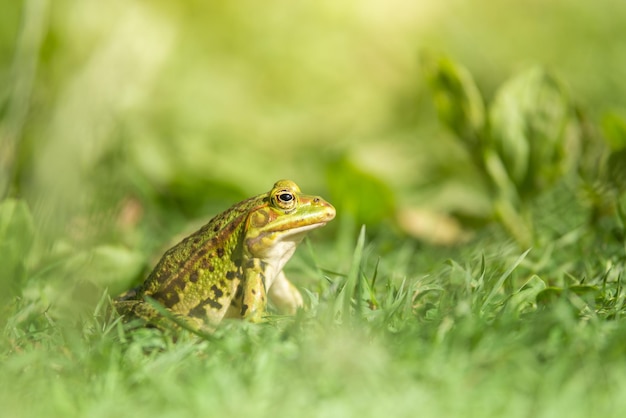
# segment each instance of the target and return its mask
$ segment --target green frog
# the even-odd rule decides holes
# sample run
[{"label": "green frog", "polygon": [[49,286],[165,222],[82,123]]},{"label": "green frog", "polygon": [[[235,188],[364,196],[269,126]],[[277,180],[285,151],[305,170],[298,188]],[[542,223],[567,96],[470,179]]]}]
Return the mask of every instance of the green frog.
[{"label": "green frog", "polygon": [[283,273],[283,268],[307,232],[325,225],[335,217],[335,208],[321,197],[305,195],[292,180],[280,180],[267,192],[240,202],[213,218],[204,226],[166,252],[142,285],[121,295],[114,300],[116,311],[128,318],[138,318],[153,326],[164,327],[168,319],[162,313],[194,330],[213,331],[223,318],[242,318],[255,322],[261,321],[265,313],[268,298],[280,313],[292,314],[303,305],[302,295]]}]

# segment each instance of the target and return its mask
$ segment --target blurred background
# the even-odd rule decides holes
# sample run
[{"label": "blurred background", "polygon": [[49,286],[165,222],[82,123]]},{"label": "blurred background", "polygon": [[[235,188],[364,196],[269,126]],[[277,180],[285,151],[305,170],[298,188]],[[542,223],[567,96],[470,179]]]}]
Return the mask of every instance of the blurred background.
[{"label": "blurred background", "polygon": [[[444,243],[457,242],[464,233],[458,217],[481,218],[490,213],[489,194],[467,151],[438,119],[424,71],[424,56],[443,54],[466,67],[488,105],[501,85],[516,74],[538,65],[558,77],[592,126],[600,126],[607,114],[623,114],[626,104],[626,2],[606,0],[600,5],[583,0],[461,1],[358,0],[301,2],[269,1],[208,2],[196,0],[165,1],[13,0],[0,5],[0,196],[22,198],[33,217],[25,221],[44,238],[43,243],[58,252],[104,244],[152,251],[188,220],[205,219],[243,198],[267,191],[278,178],[293,178],[305,192],[323,195],[339,208],[339,214],[370,226],[395,225],[412,235]],[[106,247],[117,265],[138,265],[134,256]]]}]

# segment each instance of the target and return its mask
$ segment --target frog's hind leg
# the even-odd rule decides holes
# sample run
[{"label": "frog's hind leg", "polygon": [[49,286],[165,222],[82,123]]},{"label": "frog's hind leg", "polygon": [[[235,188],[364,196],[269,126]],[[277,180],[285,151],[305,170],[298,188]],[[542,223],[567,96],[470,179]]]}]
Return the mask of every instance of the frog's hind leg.
[{"label": "frog's hind leg", "polygon": [[114,302],[114,307],[118,314],[123,316],[123,321],[127,323],[133,323],[138,327],[153,327],[163,330],[167,329],[177,331],[182,328],[195,333],[200,333],[209,334],[215,331],[215,325],[204,321],[201,319],[178,314],[164,307],[157,309],[153,306],[157,301],[148,302],[141,300],[123,300]]},{"label": "frog's hind leg", "polygon": [[128,322],[135,321],[141,325],[139,326],[147,326],[154,318],[158,317],[158,313],[150,306],[140,300],[127,300],[118,298],[113,301],[113,306],[116,312],[122,317],[124,322]]},{"label": "frog's hind leg", "polygon": [[132,302],[127,304],[126,305],[130,306],[134,305],[131,303],[134,302],[138,301],[138,297],[141,287],[142,286],[137,286],[137,287],[130,289],[114,298],[113,300],[115,304],[123,304],[123,302]]},{"label": "frog's hind leg", "polygon": [[274,280],[268,292],[268,296],[273,305],[277,308],[280,313],[289,314],[295,314],[296,311],[303,306],[303,300],[302,296],[296,287],[288,280],[283,272],[280,272]]}]

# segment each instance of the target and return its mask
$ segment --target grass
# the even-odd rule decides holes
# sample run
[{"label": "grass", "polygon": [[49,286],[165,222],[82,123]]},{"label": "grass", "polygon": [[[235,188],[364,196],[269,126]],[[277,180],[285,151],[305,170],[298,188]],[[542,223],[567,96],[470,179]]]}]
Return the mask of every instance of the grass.
[{"label": "grass", "polygon": [[623,287],[624,243],[610,237],[611,229],[619,226],[616,219],[605,228],[584,228],[574,240],[563,234],[528,251],[519,249],[495,226],[478,233],[470,243],[454,248],[438,248],[399,239],[390,231],[357,232],[341,219],[336,243],[311,242],[301,247],[289,273],[305,275],[310,308],[294,317],[271,316],[266,323],[254,325],[237,321],[225,323],[210,339],[201,339],[186,332],[178,336],[147,329],[126,331],[118,319],[107,314],[108,293],[82,317],[55,316],[24,296],[11,306],[2,344],[0,415],[10,417],[51,416],[162,416],[291,416],[314,417],[377,416],[550,417],[619,417],[626,406],[626,329]]}]

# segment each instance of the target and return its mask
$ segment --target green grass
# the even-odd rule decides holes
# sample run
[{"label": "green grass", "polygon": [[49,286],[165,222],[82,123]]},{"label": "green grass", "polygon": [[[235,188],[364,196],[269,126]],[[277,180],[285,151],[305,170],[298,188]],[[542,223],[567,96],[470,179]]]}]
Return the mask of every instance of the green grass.
[{"label": "green grass", "polygon": [[625,244],[609,237],[619,224],[615,218],[605,229],[582,228],[575,240],[563,235],[529,251],[521,250],[496,227],[488,227],[463,246],[444,249],[400,240],[392,232],[357,233],[344,219],[334,233],[340,238],[333,244],[315,240],[301,247],[290,269],[291,276],[304,276],[310,307],[293,318],[273,316],[266,323],[254,325],[237,321],[226,323],[206,341],[185,333],[177,337],[150,329],[126,331],[117,318],[107,315],[107,294],[82,317],[54,316],[54,305],[47,311],[24,296],[8,310],[12,314],[3,331],[0,393],[2,417],[60,416],[227,416],[310,417],[379,416],[550,417],[618,417],[626,406],[626,327],[623,291]]}]

